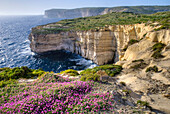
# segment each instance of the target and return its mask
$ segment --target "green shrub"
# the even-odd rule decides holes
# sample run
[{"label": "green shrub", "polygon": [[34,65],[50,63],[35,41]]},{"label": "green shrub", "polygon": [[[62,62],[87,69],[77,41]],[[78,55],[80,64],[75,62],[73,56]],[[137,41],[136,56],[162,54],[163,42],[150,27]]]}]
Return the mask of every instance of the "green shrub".
[{"label": "green shrub", "polygon": [[15,79],[9,79],[11,80],[3,81],[4,80],[0,81],[0,88],[7,86],[5,85],[13,84],[17,82]]},{"label": "green shrub", "polygon": [[59,73],[63,74],[69,74],[71,76],[78,76],[79,75],[78,71],[71,69],[66,70]]},{"label": "green shrub", "polygon": [[143,59],[140,59],[136,60],[131,61],[133,62],[144,62],[144,60]]},{"label": "green shrub", "polygon": [[122,92],[124,92],[128,94],[132,93],[130,92],[132,91],[125,89],[127,90],[122,90]]},{"label": "green shrub", "polygon": [[126,83],[124,82],[120,82],[121,85],[126,86]]},{"label": "green shrub", "polygon": [[151,57],[155,58],[156,59],[165,57],[161,54],[161,52],[165,46],[165,44],[161,43],[155,43],[157,44],[153,45],[152,49],[154,52]]},{"label": "green shrub", "polygon": [[118,65],[101,65],[103,66],[99,66],[92,69],[96,72],[100,70],[104,70],[108,75],[113,77],[114,76],[117,74],[119,74],[122,70],[122,66]]},{"label": "green shrub", "polygon": [[147,64],[142,62],[133,66],[130,67],[134,69],[144,68],[148,65]]},{"label": "green shrub", "polygon": [[146,69],[146,73],[147,72],[151,71],[158,72],[158,67],[156,66],[152,66],[154,67],[150,67]]},{"label": "green shrub", "polygon": [[91,73],[95,74],[97,72],[92,69],[87,69],[82,71],[81,70],[80,75],[83,75]]},{"label": "green shrub", "polygon": [[93,69],[87,69],[85,70],[80,73],[81,77],[81,79],[79,80],[84,81],[92,81],[90,80],[96,81],[100,81],[100,76],[95,73],[98,72]]},{"label": "green shrub", "polygon": [[80,81],[86,81],[86,77],[88,76],[85,75],[83,76],[81,76]]},{"label": "green shrub", "polygon": [[91,80],[96,81],[100,81],[100,76],[96,74],[90,73],[91,74],[86,74],[80,77],[82,78],[79,80],[84,81],[93,81]]},{"label": "green shrub", "polygon": [[139,42],[138,40],[132,39],[128,42],[128,46],[132,45]]},{"label": "green shrub", "polygon": [[92,69],[87,69],[83,71],[80,73],[81,77],[81,80],[84,81],[90,80],[99,81],[100,80],[100,76],[103,74],[99,73],[99,71],[104,72],[108,75],[113,77],[114,76],[117,74],[119,74],[122,70],[122,66],[116,65],[101,65],[103,66],[98,66]]},{"label": "green shrub", "polygon": [[159,51],[155,51],[152,55],[151,57],[155,58],[156,59],[163,58],[164,57]]},{"label": "green shrub", "polygon": [[132,63],[136,64],[130,67],[130,68],[137,69],[141,68],[145,68],[147,65],[144,61],[143,59],[139,59],[137,60],[133,60]]},{"label": "green shrub", "polygon": [[[45,72],[43,70],[39,69],[37,70],[33,70],[32,75],[34,76],[38,76],[36,77],[43,75]],[[31,75],[30,73],[29,77]]]},{"label": "green shrub", "polygon": [[166,45],[162,43],[156,43],[156,44],[152,46],[152,50],[155,51],[162,51],[162,50]]},{"label": "green shrub", "polygon": [[149,103],[145,101],[138,100],[137,103],[137,104],[141,104],[139,105],[144,106],[149,107]]},{"label": "green shrub", "polygon": [[0,68],[0,71],[3,71],[11,68],[5,67],[3,67],[5,68]]},{"label": "green shrub", "polygon": [[2,87],[16,80],[17,79],[21,78],[25,78],[29,79],[27,78],[32,78],[36,76],[38,76],[36,77],[40,76],[46,72],[40,69],[36,70],[30,69],[28,67],[24,66],[23,67],[7,68],[1,68],[0,71],[1,69],[0,75],[1,87]]}]

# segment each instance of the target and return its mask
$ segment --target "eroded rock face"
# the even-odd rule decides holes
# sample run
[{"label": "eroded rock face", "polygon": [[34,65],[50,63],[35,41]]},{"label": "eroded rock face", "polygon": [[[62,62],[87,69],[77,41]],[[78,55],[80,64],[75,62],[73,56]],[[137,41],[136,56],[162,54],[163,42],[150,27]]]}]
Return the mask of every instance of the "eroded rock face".
[{"label": "eroded rock face", "polygon": [[152,48],[152,46],[156,43],[160,42],[166,45],[166,51],[164,55],[166,55],[164,56],[170,55],[169,53],[168,55],[168,46],[170,43],[170,30],[161,30],[159,31],[149,32],[147,33],[145,38],[140,41],[140,42],[133,45],[129,46],[122,59],[123,60],[129,60],[144,59],[150,58],[153,53]]},{"label": "eroded rock face", "polygon": [[[31,44],[30,46],[32,50],[33,51],[37,53],[41,53],[49,51],[60,50],[68,50],[74,53],[76,53],[86,58],[91,60],[99,65],[108,64],[106,63],[113,62],[116,54],[117,52],[119,56],[119,60],[127,59],[128,60],[134,58],[138,58],[139,53],[138,52],[142,50],[145,52],[147,48],[151,45],[156,41],[158,41],[167,44],[170,42],[169,39],[169,30],[164,30],[160,31],[152,32],[154,29],[160,27],[158,26],[155,27],[151,26],[147,26],[144,24],[135,24],[133,25],[123,25],[107,26],[103,29],[101,29],[98,31],[79,31],[71,32],[69,31],[65,32],[61,32],[57,34],[49,34],[45,35],[41,34],[37,35],[38,34],[31,33],[29,37]],[[143,44],[139,46],[138,43],[129,47],[125,54],[123,50],[131,39],[134,39],[139,40],[143,38],[148,39],[148,41],[143,41]],[[144,56],[148,56],[150,55],[146,55]]]},{"label": "eroded rock face", "polygon": [[60,34],[56,34],[40,35],[37,36],[33,34],[30,34],[31,48],[32,50],[33,51],[37,53],[41,53],[49,51],[58,50],[68,50],[74,53],[76,53],[84,57],[92,60],[96,63],[100,65],[105,64],[109,62],[112,62],[114,58],[114,55],[116,44],[115,38],[112,33],[108,31],[104,32],[95,32],[89,31],[87,32],[61,32]]},{"label": "eroded rock face", "polygon": [[[170,30],[161,30],[159,31],[152,31],[148,32],[142,40],[128,47],[124,55],[119,62],[115,63],[118,65],[122,65],[124,69],[121,74],[121,75],[118,76],[120,82],[125,82],[127,86],[131,88],[135,93],[137,93],[141,94],[141,96],[140,100],[149,102],[150,106],[155,109],[160,110],[166,113],[170,113],[170,109],[166,107],[170,105],[170,100],[168,96],[170,92],[170,44]],[[162,43],[166,45],[160,53],[165,57],[161,58],[153,58],[152,55],[154,52],[152,48],[152,46],[156,44],[157,43]],[[147,68],[155,66],[158,68],[158,72],[151,71],[147,71]],[[146,66],[142,67],[142,64]]]}]

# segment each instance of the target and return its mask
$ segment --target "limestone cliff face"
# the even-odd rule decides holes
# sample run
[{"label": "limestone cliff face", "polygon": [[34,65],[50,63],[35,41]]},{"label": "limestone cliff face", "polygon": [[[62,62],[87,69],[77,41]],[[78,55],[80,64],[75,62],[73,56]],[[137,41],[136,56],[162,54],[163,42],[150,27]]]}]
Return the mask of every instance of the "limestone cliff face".
[{"label": "limestone cliff face", "polygon": [[[159,31],[152,31],[147,33],[145,38],[140,41],[140,42],[128,47],[128,48],[123,57],[121,60],[129,60],[144,59],[151,58],[151,56],[153,53],[152,48],[151,48],[155,43],[160,42],[166,45],[166,46],[170,45],[170,30],[161,30]],[[168,55],[170,55],[169,53]]]},{"label": "limestone cliff face", "polygon": [[54,50],[68,50],[74,53],[76,53],[88,59],[90,59],[94,61],[96,63],[100,65],[105,64],[109,62],[112,62],[114,58],[114,55],[116,44],[115,38],[113,36],[110,31],[102,32],[95,32],[90,31],[86,32],[62,32],[58,34],[39,35],[37,36],[33,34],[30,34],[31,48],[32,50],[33,51],[37,53],[41,53]]},{"label": "limestone cliff face", "polygon": [[[106,63],[113,62],[116,54],[117,52],[120,60],[133,58],[135,57],[130,55],[130,54],[140,50],[143,47],[138,47],[137,44],[133,47],[129,47],[125,54],[123,50],[126,46],[127,45],[129,40],[132,39],[140,40],[140,39],[144,38],[148,39],[150,37],[152,38],[149,40],[158,40],[166,44],[169,43],[169,30],[160,31],[156,32],[152,32],[154,29],[160,27],[155,25],[155,27],[151,26],[147,26],[144,24],[136,24],[132,25],[124,25],[106,26],[105,28],[101,29],[98,31],[83,31],[69,32],[71,31],[65,32],[61,32],[57,34],[49,34],[45,35],[41,34],[39,35],[32,33],[31,33],[29,38],[31,42],[31,48],[33,52],[40,53],[56,50],[68,50],[74,53],[76,53],[88,59],[90,59],[99,65],[108,64]],[[154,44],[152,43],[150,44],[146,44],[146,48],[149,45]],[[130,49],[134,50],[136,51],[132,52],[131,53]],[[143,46],[145,46],[145,42],[144,41]]]}]

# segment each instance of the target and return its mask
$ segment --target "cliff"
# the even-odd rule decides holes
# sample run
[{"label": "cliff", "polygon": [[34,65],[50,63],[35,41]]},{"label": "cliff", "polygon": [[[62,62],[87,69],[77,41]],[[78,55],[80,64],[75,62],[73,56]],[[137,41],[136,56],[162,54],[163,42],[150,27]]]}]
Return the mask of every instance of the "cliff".
[{"label": "cliff", "polygon": [[150,14],[158,12],[169,11],[170,11],[170,7],[168,6],[123,6],[121,7],[115,7],[109,8],[105,7],[93,8],[94,7],[90,8],[85,8],[69,9],[54,9],[46,10],[45,13],[45,17],[56,18],[70,18],[85,17],[92,16],[101,15],[113,12],[131,12],[135,13]]},{"label": "cliff", "polygon": [[[158,41],[168,44],[170,42],[169,39],[169,30],[166,30],[151,32],[156,28],[152,26],[147,26],[144,24],[135,24],[133,25],[122,25],[108,26],[104,28],[99,31],[91,31],[93,30],[85,31],[73,31],[61,32],[57,34],[49,34],[45,35],[41,34],[39,35],[32,33],[31,33],[29,38],[31,42],[31,50],[37,53],[41,53],[54,50],[68,50],[74,53],[76,53],[88,59],[92,60],[99,65],[110,63],[114,62],[114,59],[117,52],[119,56],[120,61],[122,59],[131,59],[141,58],[143,57],[137,57],[141,55],[135,54],[135,57],[133,54],[138,52],[144,47],[139,47],[135,48],[131,47],[133,52],[128,52],[128,49],[126,52],[123,50],[127,45],[130,40],[133,39],[139,40],[146,37],[147,38],[151,37],[153,41],[154,37],[160,36]],[[149,46],[155,43],[150,43],[152,44],[146,44],[146,46]],[[127,53],[131,53],[132,55],[127,55]],[[159,26],[155,27],[159,29]],[[141,46],[145,45],[145,43],[142,45]],[[163,35],[166,34],[166,36]],[[156,34],[157,36],[154,35]]]},{"label": "cliff", "polygon": [[[37,53],[41,53],[49,51],[58,50],[68,50],[72,52],[80,55],[85,58],[89,59],[93,61],[99,65],[116,62],[119,55],[119,60],[127,59],[132,59],[141,58],[136,55],[132,55],[130,56],[125,53],[127,47],[131,48],[128,44],[130,40],[136,40],[138,43],[142,39],[146,39],[150,37],[159,37],[159,40],[155,40],[163,43],[168,44],[169,40],[169,25],[168,21],[170,12],[161,12],[163,13],[158,13],[150,15],[145,15],[141,14],[141,15],[130,13],[114,13],[98,16],[65,20],[60,21],[56,23],[47,24],[47,25],[38,26],[32,29],[32,32],[29,37],[31,44],[30,46],[32,50]],[[137,47],[135,51],[131,52],[132,54],[139,51],[143,49],[142,47]],[[148,21],[149,18],[152,21]],[[152,43],[146,46],[153,44]],[[126,25],[119,25],[124,24]],[[165,35],[163,35],[166,34],[166,38]]]}]

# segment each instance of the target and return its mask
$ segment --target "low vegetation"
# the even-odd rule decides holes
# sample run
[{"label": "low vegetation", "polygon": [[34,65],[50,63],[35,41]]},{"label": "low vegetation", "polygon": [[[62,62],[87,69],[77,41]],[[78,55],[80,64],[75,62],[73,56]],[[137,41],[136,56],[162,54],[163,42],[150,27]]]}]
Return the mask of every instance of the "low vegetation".
[{"label": "low vegetation", "polygon": [[118,74],[122,71],[122,67],[118,65],[101,65],[103,66],[98,66],[92,69],[87,69],[81,72],[80,74],[82,77],[81,76],[81,81],[87,81],[91,80],[96,81],[100,81],[100,76],[105,76],[107,75],[113,77],[117,74]]},{"label": "low vegetation", "polygon": [[154,67],[148,67],[146,70],[146,72],[151,72],[149,71],[158,72],[158,67],[156,66],[152,66]]},{"label": "low vegetation", "polygon": [[152,57],[156,59],[165,57],[161,54],[161,52],[165,46],[165,44],[161,43],[155,43],[157,44],[153,45],[152,49],[154,52],[152,55]]},{"label": "low vegetation", "polygon": [[126,92],[124,93],[129,94],[132,92],[130,90],[124,89],[126,90],[122,90],[122,92]]},{"label": "low vegetation", "polygon": [[144,60],[142,59],[137,59],[139,60],[135,60],[131,61],[135,63],[136,62],[144,62]]},{"label": "low vegetation", "polygon": [[33,28],[32,32],[35,34],[43,34],[56,33],[64,31],[80,31],[93,30],[97,31],[103,28],[108,25],[125,25],[141,23],[145,23],[150,22],[148,23],[158,22],[161,26],[160,30],[161,29],[168,29],[170,28],[169,24],[170,16],[170,12],[161,12],[153,14],[138,14],[132,13],[118,12],[115,12],[107,14],[103,15],[95,16],[81,18],[69,19],[62,20],[58,22],[49,24],[47,25],[39,26],[35,28]]},{"label": "low vegetation", "polygon": [[[108,93],[94,93],[92,88],[96,85],[94,84],[96,83],[92,82],[72,81],[72,80],[55,75],[54,74],[46,73],[37,80],[34,82],[26,84],[14,84],[0,89],[0,103],[1,101],[0,109],[0,113],[4,114],[11,113],[26,113],[30,114],[33,113],[35,114],[46,113],[50,114],[55,113],[63,114],[64,113],[73,113],[77,114],[84,113],[98,113],[104,111],[113,111],[114,106],[115,102],[112,95]],[[45,79],[49,79],[48,81]]]},{"label": "low vegetation", "polygon": [[66,70],[59,73],[61,74],[67,74],[71,76],[78,76],[79,75],[78,71],[71,69]]},{"label": "low vegetation", "polygon": [[137,104],[140,104],[138,105],[143,106],[150,107],[148,102],[139,100],[138,99]]},{"label": "low vegetation", "polygon": [[128,45],[132,45],[140,41],[133,39],[131,39],[128,43]]},{"label": "low vegetation", "polygon": [[135,60],[131,62],[135,64],[129,68],[137,69],[141,69],[140,68],[142,69],[146,67],[147,65],[144,61],[143,59],[138,59],[140,60]]},{"label": "low vegetation", "polygon": [[120,82],[121,85],[126,86],[126,83],[124,82]]},{"label": "low vegetation", "polygon": [[162,50],[165,46],[165,44],[161,43],[155,43],[157,44],[153,45],[152,50],[155,51],[162,51]]},{"label": "low vegetation", "polygon": [[6,85],[11,83],[15,83],[17,79],[21,78],[25,78],[29,79],[27,78],[32,78],[40,76],[44,73],[45,73],[44,71],[40,69],[36,70],[30,69],[28,67],[24,66],[23,67],[7,68],[0,68],[0,87],[4,87]]}]

